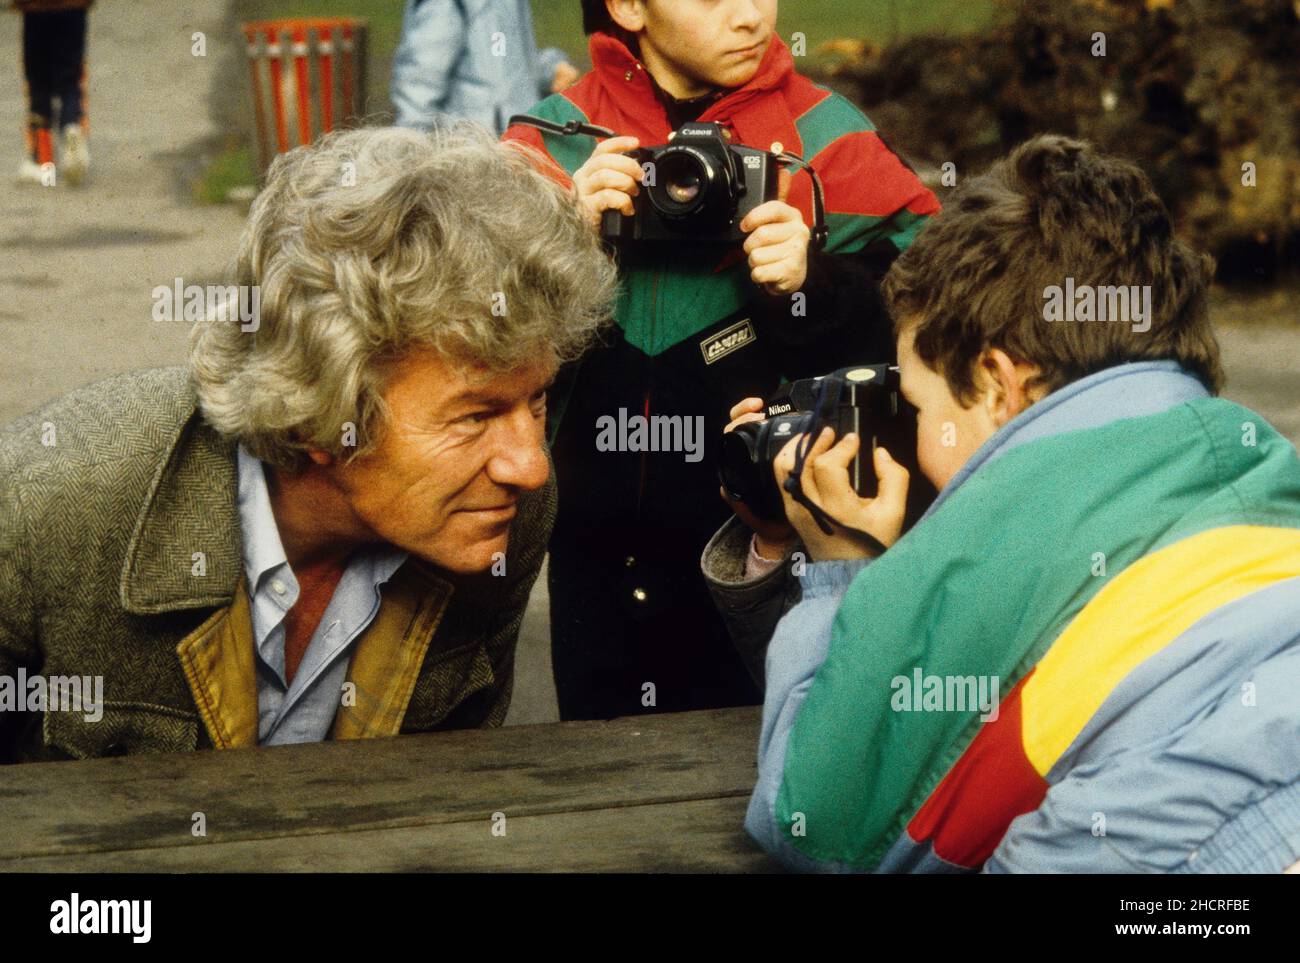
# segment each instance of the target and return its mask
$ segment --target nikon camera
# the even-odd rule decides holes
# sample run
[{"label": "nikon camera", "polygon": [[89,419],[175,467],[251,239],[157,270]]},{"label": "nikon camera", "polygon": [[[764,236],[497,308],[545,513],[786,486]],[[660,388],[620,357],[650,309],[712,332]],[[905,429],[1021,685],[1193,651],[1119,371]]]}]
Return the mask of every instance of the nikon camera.
[{"label": "nikon camera", "polygon": [[613,209],[602,212],[601,235],[609,241],[691,241],[704,243],[739,244],[746,238],[738,226],[750,211],[779,195],[779,167],[777,154],[729,144],[720,125],[712,123],[688,123],[672,134],[668,145],[640,148],[628,153],[648,172],[640,193],[634,200],[635,215],[628,217]]},{"label": "nikon camera", "polygon": [[[844,368],[823,377],[797,380],[782,386],[766,403],[764,420],[743,423],[724,435],[719,476],[730,498],[744,503],[757,518],[775,521],[785,519],[783,500],[775,478],[774,460],[784,446],[794,437],[830,426],[838,438],[850,432],[858,434],[862,444],[849,469],[853,489],[864,498],[875,497],[877,484],[872,458],[876,446],[883,445],[895,459],[906,462],[915,446],[915,414],[901,397],[898,368],[884,363]],[[819,413],[816,409],[820,398],[824,409]]]}]

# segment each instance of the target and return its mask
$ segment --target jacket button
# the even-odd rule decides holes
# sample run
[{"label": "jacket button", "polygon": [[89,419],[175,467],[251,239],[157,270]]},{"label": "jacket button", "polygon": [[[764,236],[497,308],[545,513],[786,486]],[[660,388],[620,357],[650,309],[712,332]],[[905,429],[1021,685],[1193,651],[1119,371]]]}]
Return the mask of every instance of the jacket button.
[{"label": "jacket button", "polygon": [[631,81],[633,77],[633,71],[629,70],[625,72],[625,81]]},{"label": "jacket button", "polygon": [[631,556],[627,556],[625,559],[625,566],[629,568],[634,567],[636,563],[635,557]]},{"label": "jacket button", "polygon": [[107,746],[103,751],[102,755],[106,757],[115,757],[126,756],[128,753],[127,747],[118,741]]},{"label": "jacket button", "polygon": [[633,590],[632,595],[635,600],[640,603],[644,603],[647,598],[647,594],[644,588],[638,587]]}]

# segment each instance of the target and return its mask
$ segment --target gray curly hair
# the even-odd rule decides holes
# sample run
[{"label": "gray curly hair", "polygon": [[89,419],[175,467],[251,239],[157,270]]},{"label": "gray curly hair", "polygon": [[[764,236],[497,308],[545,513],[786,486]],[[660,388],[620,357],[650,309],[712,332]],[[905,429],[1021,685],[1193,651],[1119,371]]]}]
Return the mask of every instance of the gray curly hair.
[{"label": "gray curly hair", "polygon": [[[609,316],[617,287],[616,269],[570,197],[541,171],[546,161],[523,145],[498,143],[484,130],[463,123],[428,134],[400,128],[369,128],[335,132],[277,158],[250,213],[233,270],[236,285],[260,287],[260,312],[256,331],[212,318],[191,330],[189,366],[203,415],[215,429],[269,463],[294,473],[306,463],[308,447],[351,459],[369,451],[381,440],[389,413],[382,396],[392,364],[412,348],[428,347],[462,362],[504,372],[551,352],[559,362],[579,356]],[[345,445],[343,427],[355,425],[356,445]]]}]

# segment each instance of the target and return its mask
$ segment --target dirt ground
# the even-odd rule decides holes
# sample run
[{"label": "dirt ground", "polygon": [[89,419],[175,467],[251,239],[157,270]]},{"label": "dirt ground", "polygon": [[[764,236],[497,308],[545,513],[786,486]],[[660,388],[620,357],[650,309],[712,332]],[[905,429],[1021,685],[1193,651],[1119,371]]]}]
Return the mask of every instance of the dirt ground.
[{"label": "dirt ground", "polygon": [[[90,16],[89,86],[92,168],[86,187],[16,187],[11,176],[20,159],[23,117],[19,17],[0,13],[0,69],[9,71],[10,82],[0,86],[0,130],[12,132],[7,148],[0,144],[0,310],[0,340],[5,355],[0,383],[0,424],[78,386],[127,369],[183,362],[187,325],[151,321],[151,290],[178,277],[198,285],[218,280],[235,248],[244,217],[236,207],[196,207],[189,198],[181,174],[191,168],[195,155],[221,133],[209,110],[209,94],[221,60],[214,51],[218,43],[235,43],[223,0],[138,0],[97,5]],[[1286,291],[1248,297],[1217,295],[1214,308],[1229,377],[1227,396],[1259,411],[1294,442],[1300,442],[1300,293]],[[515,697],[507,724],[552,721],[557,715],[550,666],[544,575],[530,604],[520,642]],[[191,56],[193,32],[206,32],[209,57]]]}]

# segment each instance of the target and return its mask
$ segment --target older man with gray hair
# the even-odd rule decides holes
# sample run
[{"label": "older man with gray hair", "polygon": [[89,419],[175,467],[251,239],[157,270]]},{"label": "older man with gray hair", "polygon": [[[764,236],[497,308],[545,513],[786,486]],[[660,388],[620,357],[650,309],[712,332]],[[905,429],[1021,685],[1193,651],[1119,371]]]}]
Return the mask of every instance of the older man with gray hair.
[{"label": "older man with gray hair", "polygon": [[392,128],[340,132],[277,159],[249,217],[232,280],[260,309],[252,324],[220,311],[192,329],[190,366],[129,373],[79,390],[4,428],[0,442],[0,675],[103,677],[102,717],[25,704],[0,713],[0,761],[22,761],[262,745],[501,724],[509,704],[518,631],[554,518],[555,490],[543,433],[547,388],[560,361],[577,356],[608,314],[615,287],[614,269],[569,200],[519,147],[496,144],[486,133],[461,126],[429,135]]}]

